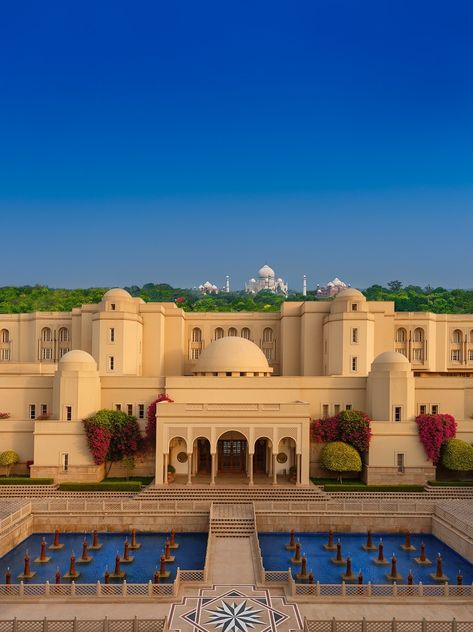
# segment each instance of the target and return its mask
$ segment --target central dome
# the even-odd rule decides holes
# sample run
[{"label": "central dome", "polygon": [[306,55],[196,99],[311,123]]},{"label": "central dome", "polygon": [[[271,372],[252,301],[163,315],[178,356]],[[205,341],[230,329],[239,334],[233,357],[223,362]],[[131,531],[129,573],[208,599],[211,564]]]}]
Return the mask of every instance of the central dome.
[{"label": "central dome", "polygon": [[269,278],[267,277],[273,278],[275,277],[275,273],[273,269],[267,265],[264,265],[258,272],[258,276],[261,278]]},{"label": "central dome", "polygon": [[244,376],[269,376],[273,369],[269,367],[266,357],[259,347],[249,340],[235,336],[229,336],[214,341],[204,350],[195,365],[193,371],[195,375]]}]

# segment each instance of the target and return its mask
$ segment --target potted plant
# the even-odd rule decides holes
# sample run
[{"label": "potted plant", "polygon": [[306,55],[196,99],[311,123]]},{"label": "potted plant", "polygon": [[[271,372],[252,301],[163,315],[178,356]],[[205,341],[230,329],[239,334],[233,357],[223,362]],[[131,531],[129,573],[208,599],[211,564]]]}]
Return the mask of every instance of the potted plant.
[{"label": "potted plant", "polygon": [[173,482],[175,478],[175,474],[176,470],[174,466],[170,464],[168,464],[167,469],[167,479],[168,483],[172,483]]},{"label": "potted plant", "polygon": [[297,467],[294,465],[292,465],[289,469],[289,477],[290,481],[296,481],[297,477]]}]

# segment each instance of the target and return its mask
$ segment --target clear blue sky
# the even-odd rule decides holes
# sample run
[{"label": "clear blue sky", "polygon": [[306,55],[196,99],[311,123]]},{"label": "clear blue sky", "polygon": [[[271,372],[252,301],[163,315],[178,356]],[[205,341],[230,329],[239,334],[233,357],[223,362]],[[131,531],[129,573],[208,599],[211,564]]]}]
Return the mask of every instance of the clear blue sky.
[{"label": "clear blue sky", "polygon": [[311,287],[337,275],[358,287],[400,279],[407,283],[473,288],[473,2],[469,0],[350,0],[120,1],[19,0],[2,4],[0,19],[0,212],[3,216],[0,285],[45,283],[54,286],[126,285],[160,281],[188,287],[208,280],[221,284],[230,273],[233,287],[239,287],[267,262],[296,289],[306,272]]}]

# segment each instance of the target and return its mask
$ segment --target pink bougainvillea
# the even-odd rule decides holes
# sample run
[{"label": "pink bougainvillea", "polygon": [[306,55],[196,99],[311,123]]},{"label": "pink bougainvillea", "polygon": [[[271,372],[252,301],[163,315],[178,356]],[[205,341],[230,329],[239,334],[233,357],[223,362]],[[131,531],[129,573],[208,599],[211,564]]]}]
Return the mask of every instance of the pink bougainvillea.
[{"label": "pink bougainvillea", "polygon": [[366,413],[358,411],[344,410],[335,416],[322,419],[313,420],[311,426],[311,435],[314,440],[319,443],[326,443],[336,441],[341,441],[354,447],[360,452],[368,451],[371,438],[371,419]]},{"label": "pink bougainvillea", "polygon": [[416,417],[416,421],[418,428],[419,436],[428,457],[436,466],[440,458],[440,453],[443,442],[451,438],[455,437],[457,425],[453,416],[445,413],[431,415],[420,415]]},{"label": "pink bougainvillea", "polygon": [[172,403],[174,401],[165,393],[163,393],[158,396],[158,398],[150,404],[147,410],[147,421],[145,431],[147,448],[154,451],[156,442],[156,408],[158,403],[164,402],[168,402]]},{"label": "pink bougainvillea", "polygon": [[101,426],[99,426],[88,420],[84,420],[84,425],[88,443],[95,464],[99,465],[105,463],[106,458],[110,445],[112,434],[108,428]]}]

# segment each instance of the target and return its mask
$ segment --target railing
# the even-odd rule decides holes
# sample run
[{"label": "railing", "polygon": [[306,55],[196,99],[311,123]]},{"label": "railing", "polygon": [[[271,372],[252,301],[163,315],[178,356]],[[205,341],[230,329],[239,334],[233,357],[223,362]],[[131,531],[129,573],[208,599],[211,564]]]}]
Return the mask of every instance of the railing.
[{"label": "railing", "polygon": [[124,620],[122,619],[108,619],[106,616],[104,619],[94,620],[73,619],[63,620],[57,620],[45,618],[40,620],[21,620],[16,618],[12,620],[0,620],[0,632],[167,632],[168,628],[167,619],[139,619],[137,618]]},{"label": "railing", "polygon": [[473,524],[469,521],[465,520],[460,517],[455,513],[453,513],[453,509],[444,508],[440,506],[436,506],[434,516],[442,519],[448,523],[451,526],[462,532],[466,536],[473,539]]},{"label": "railing", "polygon": [[179,577],[179,582],[203,582],[205,578],[205,570],[182,570],[178,569],[177,574]]},{"label": "railing", "polygon": [[32,507],[31,502],[27,502],[18,509],[14,511],[0,521],[0,533],[7,528],[20,520],[31,513],[31,509]]},{"label": "railing", "polygon": [[310,620],[304,619],[304,632],[412,632],[472,632],[473,624],[467,621],[458,621],[454,619],[447,621],[429,621],[425,619],[408,621],[395,619],[387,620],[367,620],[364,618],[361,620],[344,620],[334,618],[330,620]]},{"label": "railing", "polygon": [[103,513],[122,512],[149,512],[151,511],[160,512],[168,510],[173,512],[186,513],[189,511],[195,511],[208,512],[210,505],[210,501],[166,501],[110,500],[98,500],[86,499],[82,500],[60,499],[32,499],[33,512],[64,513],[64,512],[75,513],[82,513],[99,512]]},{"label": "railing", "polygon": [[392,597],[396,598],[415,597],[440,597],[469,599],[473,597],[473,585],[468,584],[462,586],[446,584],[424,584],[420,583],[411,585],[385,584],[373,584],[369,583],[361,585],[342,582],[341,584],[322,584],[318,582],[311,584],[297,584],[291,580],[290,585],[292,595],[297,596],[332,597]]},{"label": "railing", "polygon": [[[14,598],[27,599],[64,597],[75,598],[106,597],[150,598],[157,597],[168,597],[177,594],[176,582],[168,584],[154,584],[150,581],[144,584],[133,584],[125,582],[118,584],[103,584],[99,581],[93,584],[83,584],[72,582],[68,584],[32,584],[26,584],[22,582],[18,584],[0,584],[0,599],[10,599]],[[203,581],[190,574],[184,581]],[[198,571],[184,571],[184,573],[196,573]],[[182,578],[183,571],[179,571]],[[179,584],[178,580],[177,589]]]},{"label": "railing", "polygon": [[289,568],[287,571],[264,571],[264,582],[270,584],[285,584],[293,582],[291,571]]}]

